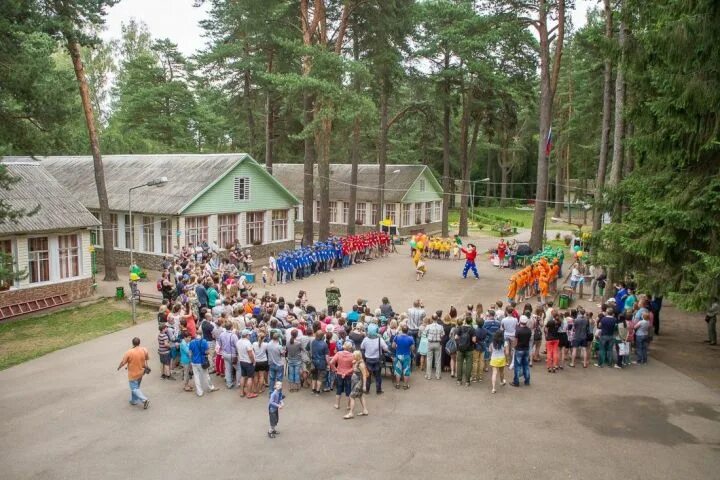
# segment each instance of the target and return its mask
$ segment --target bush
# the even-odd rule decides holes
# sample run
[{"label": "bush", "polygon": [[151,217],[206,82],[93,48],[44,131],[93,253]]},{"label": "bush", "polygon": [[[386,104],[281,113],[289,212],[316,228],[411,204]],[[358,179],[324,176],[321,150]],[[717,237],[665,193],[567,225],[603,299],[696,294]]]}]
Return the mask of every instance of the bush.
[{"label": "bush", "polygon": [[573,237],[571,235],[567,234],[563,236],[563,240],[566,246],[570,246]]}]

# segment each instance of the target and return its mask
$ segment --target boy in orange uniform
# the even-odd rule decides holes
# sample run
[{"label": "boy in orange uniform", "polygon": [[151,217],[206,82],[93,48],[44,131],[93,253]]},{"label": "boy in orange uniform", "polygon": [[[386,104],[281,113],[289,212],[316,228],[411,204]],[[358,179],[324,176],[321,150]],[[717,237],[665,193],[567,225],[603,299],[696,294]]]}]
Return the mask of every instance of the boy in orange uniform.
[{"label": "boy in orange uniform", "polygon": [[515,298],[517,294],[518,285],[517,282],[517,276],[513,274],[510,278],[510,281],[507,294],[508,302],[515,301]]}]

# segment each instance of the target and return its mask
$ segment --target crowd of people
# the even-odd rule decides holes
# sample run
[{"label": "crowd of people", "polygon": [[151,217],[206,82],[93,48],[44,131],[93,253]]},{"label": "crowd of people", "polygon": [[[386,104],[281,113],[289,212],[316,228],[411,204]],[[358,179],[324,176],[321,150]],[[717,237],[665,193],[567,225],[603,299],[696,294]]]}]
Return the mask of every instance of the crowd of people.
[{"label": "crowd of people", "polygon": [[[560,311],[550,301],[535,306],[499,301],[486,310],[481,304],[468,306],[462,311],[451,305],[447,311],[428,312],[419,299],[410,308],[397,313],[386,297],[372,310],[366,300],[359,299],[346,311],[342,306],[340,289],[330,280],[323,308],[316,308],[302,289],[293,300],[267,292],[261,295],[247,289],[238,292],[222,287],[214,294],[207,294],[220,279],[212,275],[194,282],[195,301],[164,301],[158,315],[158,350],[163,380],[181,379],[181,389],[201,397],[218,389],[214,383],[223,380],[227,389],[237,389],[241,398],[254,399],[268,391],[271,426],[268,435],[274,436],[285,395],[306,390],[316,396],[335,392],[334,409],[345,408],[345,419],[369,415],[367,396],[374,382],[376,395],[383,394],[384,374],[389,372],[394,389],[409,390],[414,369],[427,380],[440,379],[445,371],[465,388],[482,381],[491,369],[490,390],[493,394],[508,383],[514,387],[531,384],[531,368],[544,358],[548,373],[557,373],[577,365],[618,368],[646,364],[657,316],[650,299],[618,285],[617,294],[594,313],[580,308]],[[137,342],[119,366],[134,364],[128,371],[132,404],[150,404],[139,387],[149,356]]]}]

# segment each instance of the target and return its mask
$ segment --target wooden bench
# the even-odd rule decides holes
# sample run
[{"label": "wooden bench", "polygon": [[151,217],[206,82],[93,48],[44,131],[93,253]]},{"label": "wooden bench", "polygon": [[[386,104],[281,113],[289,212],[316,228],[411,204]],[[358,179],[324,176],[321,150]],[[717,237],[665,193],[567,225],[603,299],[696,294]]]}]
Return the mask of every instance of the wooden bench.
[{"label": "wooden bench", "polygon": [[517,232],[517,228],[516,227],[512,227],[506,224],[498,224],[494,226],[493,225],[492,230],[495,231],[499,232],[501,235],[505,236],[518,233]]}]

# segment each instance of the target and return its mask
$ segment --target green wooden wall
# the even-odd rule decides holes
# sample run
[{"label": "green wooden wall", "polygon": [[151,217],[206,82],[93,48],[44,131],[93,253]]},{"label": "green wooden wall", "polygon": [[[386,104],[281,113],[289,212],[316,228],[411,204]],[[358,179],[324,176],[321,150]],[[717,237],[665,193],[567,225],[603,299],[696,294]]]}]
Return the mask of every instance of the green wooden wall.
[{"label": "green wooden wall", "polygon": [[[427,169],[425,169],[422,175],[417,178],[403,199],[403,203],[422,202],[442,200],[442,191],[432,173]],[[420,179],[425,179],[425,192],[420,191]]]},{"label": "green wooden wall", "polygon": [[[297,204],[297,200],[279,185],[274,180],[260,165],[250,159],[245,159],[231,171],[201,195],[181,212],[185,215],[197,215],[230,213],[276,209],[288,209],[293,207]],[[250,177],[250,199],[246,201],[235,201],[233,195],[234,177]]]}]

